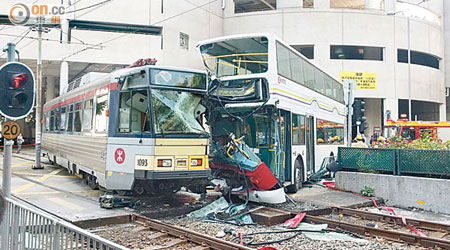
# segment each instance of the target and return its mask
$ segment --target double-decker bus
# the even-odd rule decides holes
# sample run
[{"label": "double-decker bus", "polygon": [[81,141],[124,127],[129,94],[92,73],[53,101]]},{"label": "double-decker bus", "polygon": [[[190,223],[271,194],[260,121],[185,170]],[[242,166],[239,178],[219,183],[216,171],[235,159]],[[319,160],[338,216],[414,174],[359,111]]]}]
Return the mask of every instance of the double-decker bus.
[{"label": "double-decker bus", "polygon": [[80,175],[91,188],[101,187],[124,194],[132,190],[139,195],[146,191],[156,193],[178,190],[183,185],[194,191],[202,191],[207,183],[210,172],[208,161],[208,142],[209,134],[204,130],[202,118],[205,108],[201,103],[207,89],[206,76],[205,72],[178,68],[154,66],[143,66],[118,70],[112,73],[94,77],[85,77],[88,81],[76,81],[70,84],[66,93],[44,104],[44,117],[45,121],[42,142],[42,150],[51,161],[67,168],[69,172]]},{"label": "double-decker bus", "polygon": [[430,133],[433,138],[438,138],[445,141],[450,140],[450,123],[443,121],[439,122],[431,121],[409,121],[406,119],[400,119],[397,121],[387,120],[384,128],[384,133],[387,138],[390,138],[394,136],[401,136],[404,140],[412,141],[420,138],[424,132]]},{"label": "double-decker bus", "polygon": [[208,91],[210,100],[208,120],[212,136],[211,159],[210,167],[216,172],[224,167],[219,157],[229,141],[228,136],[231,132],[236,138],[242,138],[251,150],[264,162],[279,181],[291,192],[296,192],[305,180],[319,169],[324,158],[329,156],[332,152],[336,155],[338,146],[343,146],[346,141],[346,112],[343,85],[311,62],[297,51],[272,35],[268,34],[248,34],[217,38],[200,42],[197,47],[210,77]]}]

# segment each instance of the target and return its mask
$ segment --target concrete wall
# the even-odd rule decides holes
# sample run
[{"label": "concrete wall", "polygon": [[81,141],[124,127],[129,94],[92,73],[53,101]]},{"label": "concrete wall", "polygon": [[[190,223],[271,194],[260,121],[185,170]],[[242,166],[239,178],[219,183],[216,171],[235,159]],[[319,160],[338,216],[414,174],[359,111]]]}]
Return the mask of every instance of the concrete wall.
[{"label": "concrete wall", "polygon": [[348,172],[337,172],[336,177],[336,187],[341,189],[354,191],[359,193],[365,185],[374,189],[374,195],[378,197],[382,197],[385,201],[387,205],[402,207],[413,207],[436,212],[450,214],[450,187],[450,180],[417,177],[397,176],[386,175]]}]

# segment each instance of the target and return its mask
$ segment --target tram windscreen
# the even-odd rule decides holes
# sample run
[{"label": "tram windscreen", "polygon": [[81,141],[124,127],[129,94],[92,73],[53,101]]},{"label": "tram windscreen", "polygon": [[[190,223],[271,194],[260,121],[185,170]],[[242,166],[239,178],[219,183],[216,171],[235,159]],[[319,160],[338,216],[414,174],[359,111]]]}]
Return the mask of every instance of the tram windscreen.
[{"label": "tram windscreen", "polygon": [[193,93],[168,90],[163,90],[151,89],[151,97],[152,111],[154,118],[155,134],[205,134],[206,132],[196,118],[196,111],[199,106],[202,97]]},{"label": "tram windscreen", "polygon": [[163,86],[175,87],[195,89],[206,90],[206,74],[188,72],[168,70],[164,69],[151,69],[151,84]]},{"label": "tram windscreen", "polygon": [[201,45],[200,50],[206,67],[208,67],[210,71],[215,73],[217,77],[241,75],[260,73],[266,72],[268,68],[268,39],[265,37],[253,37],[249,38],[242,38],[230,39],[218,42]]}]

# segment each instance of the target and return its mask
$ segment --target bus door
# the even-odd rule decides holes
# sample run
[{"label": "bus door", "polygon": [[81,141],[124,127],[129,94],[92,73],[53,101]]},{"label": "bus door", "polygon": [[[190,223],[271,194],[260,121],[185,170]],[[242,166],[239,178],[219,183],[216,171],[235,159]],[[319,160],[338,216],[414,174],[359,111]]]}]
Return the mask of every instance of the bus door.
[{"label": "bus door", "polygon": [[281,113],[280,125],[281,133],[281,139],[282,145],[280,145],[282,152],[281,156],[282,156],[280,168],[279,177],[280,181],[285,181],[286,179],[290,179],[291,171],[291,130],[290,126],[291,122],[291,112],[282,110]]},{"label": "bus door", "polygon": [[309,176],[315,172],[314,161],[314,153],[315,149],[314,136],[314,117],[312,116],[308,116],[307,114],[305,121],[305,127],[306,131],[305,135],[306,139],[305,138],[306,150],[306,170],[307,176]]}]

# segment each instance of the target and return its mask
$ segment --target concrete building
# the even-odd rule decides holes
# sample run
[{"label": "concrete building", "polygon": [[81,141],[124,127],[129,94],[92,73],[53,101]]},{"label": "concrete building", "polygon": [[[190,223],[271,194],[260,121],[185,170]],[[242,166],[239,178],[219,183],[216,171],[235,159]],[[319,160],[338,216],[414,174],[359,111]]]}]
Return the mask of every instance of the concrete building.
[{"label": "concrete building", "polygon": [[[449,56],[450,18],[444,18],[446,14],[450,15],[450,3],[442,0],[407,0],[403,1],[389,0],[160,0],[135,1],[113,0],[99,4],[92,0],[59,0],[43,1],[36,0],[23,2],[28,6],[45,4],[64,5],[67,19],[115,22],[162,26],[162,36],[100,32],[64,28],[60,29],[51,29],[44,35],[43,52],[45,84],[47,91],[46,98],[52,98],[58,94],[60,65],[64,61],[69,63],[69,80],[73,80],[90,71],[107,72],[129,64],[139,58],[157,57],[159,64],[197,68],[203,68],[195,49],[197,41],[219,36],[259,32],[272,33],[297,49],[338,80],[343,72],[376,73],[376,85],[372,84],[369,89],[356,89],[356,97],[366,100],[366,113],[369,125],[366,135],[370,135],[373,127],[382,126],[385,118],[398,119],[401,114],[408,114],[409,85],[408,76],[408,34],[410,38],[411,62],[411,82],[412,118],[420,120],[446,120],[446,87],[450,87],[450,74],[445,59]],[[0,30],[0,45],[4,46],[8,42],[16,42],[22,60],[34,67],[37,56],[36,33],[25,27],[1,25]],[[15,1],[7,0],[0,7],[0,14],[8,14]],[[6,55],[0,53],[0,65],[5,61]],[[410,24],[408,33],[408,19]]]}]

